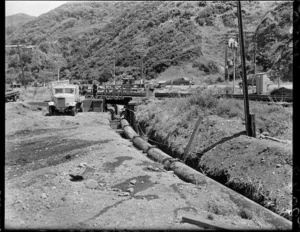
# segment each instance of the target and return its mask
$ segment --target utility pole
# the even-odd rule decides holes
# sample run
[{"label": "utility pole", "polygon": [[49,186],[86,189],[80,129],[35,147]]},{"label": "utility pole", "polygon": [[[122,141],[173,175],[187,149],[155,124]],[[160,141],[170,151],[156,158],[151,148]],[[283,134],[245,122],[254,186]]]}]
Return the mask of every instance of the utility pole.
[{"label": "utility pole", "polygon": [[224,77],[226,81],[227,86],[228,84],[228,77],[227,79],[228,75],[228,72],[226,72],[227,70],[227,49],[228,45],[227,36],[225,38],[225,63],[224,68],[225,72],[224,73]]},{"label": "utility pole", "polygon": [[113,71],[113,75],[114,85],[116,84],[115,75],[115,51],[113,55],[114,59]]},{"label": "utility pole", "polygon": [[24,84],[25,88],[25,90],[27,86],[24,74],[24,66],[21,56],[21,51],[20,47],[28,49],[31,49],[35,47],[36,46],[28,45],[30,46],[21,45],[17,44],[19,45],[5,45],[6,48],[18,48],[19,59],[21,66],[22,73],[22,77]]},{"label": "utility pole", "polygon": [[26,82],[25,78],[24,73],[23,61],[21,55],[20,47],[18,44],[18,49],[20,62],[21,64],[22,76],[25,89],[26,89]]},{"label": "utility pole", "polygon": [[235,92],[235,77],[236,73],[235,60],[235,54],[236,50],[234,46],[233,48],[233,67],[234,65],[233,70],[233,95]]},{"label": "utility pole", "polygon": [[[278,86],[279,89],[280,87],[280,74],[277,74]],[[281,68],[280,68],[280,71],[283,69]],[[280,73],[281,73],[281,72],[280,72]]]},{"label": "utility pole", "polygon": [[255,124],[254,115],[250,116],[249,111],[248,86],[246,72],[245,58],[244,45],[243,30],[242,21],[241,8],[241,4],[240,0],[238,0],[237,5],[238,21],[240,44],[241,61],[242,67],[243,88],[244,98],[244,104],[245,120],[246,132],[248,136],[255,137]]},{"label": "utility pole", "polygon": [[254,74],[252,80],[252,92],[254,92],[254,78],[256,78],[255,74],[256,76],[256,56],[257,42],[257,35],[255,34],[254,49]]},{"label": "utility pole", "polygon": [[143,79],[143,56],[141,56],[141,78],[142,82],[144,82]]}]

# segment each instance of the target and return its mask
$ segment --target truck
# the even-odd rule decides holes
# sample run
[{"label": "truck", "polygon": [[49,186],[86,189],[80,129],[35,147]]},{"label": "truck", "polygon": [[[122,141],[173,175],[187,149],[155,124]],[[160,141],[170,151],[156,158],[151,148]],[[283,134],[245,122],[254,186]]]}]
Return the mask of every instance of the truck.
[{"label": "truck", "polygon": [[85,100],[85,96],[80,96],[79,87],[80,86],[72,84],[66,83],[57,83],[53,85],[52,86],[52,95],[51,100],[48,104],[49,108],[49,115],[53,115],[57,112],[63,113],[66,114],[70,114],[74,117],[78,111],[82,111],[82,101]]},{"label": "truck", "polygon": [[5,102],[16,101],[19,99],[20,93],[19,91],[13,90],[12,86],[11,88],[7,83],[5,86]]},{"label": "truck", "polygon": [[172,80],[164,81],[162,81],[158,84],[161,86],[170,85],[174,84],[172,85],[194,85],[194,82],[185,77],[181,78],[179,78]]}]

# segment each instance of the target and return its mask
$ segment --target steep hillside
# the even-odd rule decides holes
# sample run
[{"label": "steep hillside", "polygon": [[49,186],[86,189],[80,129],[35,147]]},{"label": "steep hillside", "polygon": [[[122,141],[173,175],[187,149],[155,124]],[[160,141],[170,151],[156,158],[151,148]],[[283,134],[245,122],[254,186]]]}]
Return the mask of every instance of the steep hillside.
[{"label": "steep hillside", "polygon": [[[18,30],[13,32],[8,38],[8,42],[37,45],[33,51],[24,51],[24,59],[28,80],[37,79],[43,79],[45,74],[49,80],[54,77],[59,65],[61,77],[81,79],[97,79],[102,82],[111,79],[113,74],[113,65],[115,56],[116,75],[129,74],[139,79],[141,75],[141,66],[143,65],[144,76],[148,79],[155,78],[171,67],[189,64],[194,71],[195,78],[201,75],[220,74],[224,71],[224,42],[222,38],[229,31],[237,31],[236,2],[204,1],[196,2],[73,2],[65,4],[25,24]],[[290,64],[288,49],[281,46],[291,37],[285,29],[291,26],[289,15],[292,10],[290,2],[248,2],[242,2],[244,30],[254,31],[260,23],[263,24],[258,31],[259,46],[262,55],[258,57],[259,69],[266,71],[277,61],[273,68],[280,68],[279,63]],[[17,77],[20,72],[20,68],[17,61],[16,51],[11,50],[7,52],[7,76],[12,79]],[[253,49],[252,36],[245,39],[248,52],[248,63],[251,64]],[[277,54],[286,54],[280,61]],[[271,19],[260,22],[263,16]],[[267,13],[270,9],[275,11]],[[282,31],[277,31],[278,26]],[[248,68],[251,73],[251,65]]]}]

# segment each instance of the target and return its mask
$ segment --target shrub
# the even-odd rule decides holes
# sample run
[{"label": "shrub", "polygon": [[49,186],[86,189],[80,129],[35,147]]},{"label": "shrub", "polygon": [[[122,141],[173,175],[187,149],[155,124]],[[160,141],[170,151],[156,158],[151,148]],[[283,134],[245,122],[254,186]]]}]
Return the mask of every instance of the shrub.
[{"label": "shrub", "polygon": [[201,7],[205,7],[207,4],[207,2],[205,1],[198,1],[198,6]]},{"label": "shrub", "polygon": [[205,109],[212,109],[217,107],[218,103],[218,101],[216,97],[212,95],[210,91],[197,91],[197,93],[189,97],[188,100],[189,104],[193,105],[197,105]]},{"label": "shrub", "polygon": [[216,113],[218,116],[227,118],[227,117],[231,118],[232,117],[239,117],[243,118],[243,111],[242,102],[234,99],[222,99],[218,102],[218,106],[216,108]]}]

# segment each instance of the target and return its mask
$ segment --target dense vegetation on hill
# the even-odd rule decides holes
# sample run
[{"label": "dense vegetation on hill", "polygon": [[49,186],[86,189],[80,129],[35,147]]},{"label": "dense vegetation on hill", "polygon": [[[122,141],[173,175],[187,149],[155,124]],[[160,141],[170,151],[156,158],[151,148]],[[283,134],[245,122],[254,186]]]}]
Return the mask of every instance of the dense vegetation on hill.
[{"label": "dense vegetation on hill", "polygon": [[7,16],[5,20],[5,27],[6,37],[10,36],[11,33],[17,30],[17,28],[21,26],[29,21],[34,20],[32,19],[36,18],[35,16],[31,16],[26,14],[20,13],[19,14],[11,15],[12,16]]},{"label": "dense vegetation on hill", "polygon": [[[111,80],[115,62],[115,73],[117,77],[123,74],[132,75],[137,79],[141,77],[141,70],[143,65],[143,76],[148,79],[156,78],[172,67],[178,67],[188,64],[195,78],[213,74],[223,76],[224,70],[224,35],[230,31],[237,31],[237,17],[236,2],[204,1],[182,2],[143,2],[69,2],[24,24],[19,28],[7,34],[7,43],[14,44],[28,44],[35,45],[34,49],[23,49],[22,59],[25,65],[25,73],[27,80],[32,81],[36,79],[40,81],[53,79],[57,74],[57,68],[60,67],[60,76],[78,79],[97,79],[101,81]],[[282,78],[291,77],[287,75],[291,61],[292,48],[287,45],[292,36],[289,32],[291,25],[292,2],[262,2],[248,1],[242,3],[244,31],[255,31],[258,25],[257,36],[258,40],[257,71],[267,71],[271,68],[281,72]],[[20,66],[16,49],[6,49],[6,76],[8,81],[20,77]],[[246,41],[248,72],[253,72],[253,53],[254,49],[253,36],[247,36]]]}]

